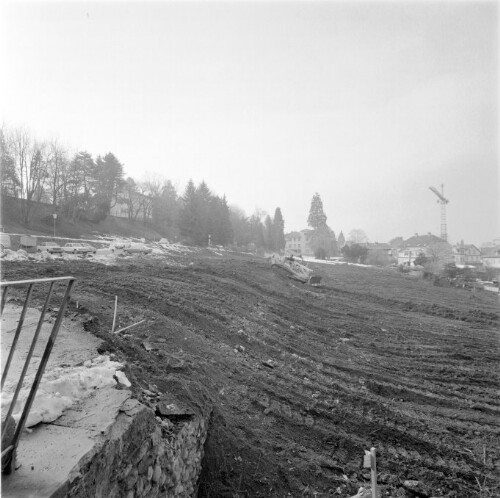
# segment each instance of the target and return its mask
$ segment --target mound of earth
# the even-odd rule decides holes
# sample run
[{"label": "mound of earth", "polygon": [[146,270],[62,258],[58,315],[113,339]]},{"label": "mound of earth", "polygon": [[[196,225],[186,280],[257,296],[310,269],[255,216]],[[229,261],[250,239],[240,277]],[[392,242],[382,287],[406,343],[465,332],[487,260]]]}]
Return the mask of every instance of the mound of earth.
[{"label": "mound of earth", "polygon": [[[84,313],[87,328],[105,340],[101,353],[114,352],[127,366],[126,372],[137,396],[151,403],[145,392],[170,392],[187,405],[203,402],[212,406],[211,425],[200,483],[200,496],[349,496],[370,483],[370,474],[361,465],[365,448],[377,447],[379,480],[383,496],[446,496],[451,497],[494,496],[499,490],[500,451],[498,445],[500,410],[498,402],[499,317],[497,295],[444,288],[388,270],[348,266],[318,265],[316,269],[323,275],[322,287],[308,287],[272,271],[267,260],[228,252],[180,250],[168,253],[116,259],[116,264],[106,265],[90,260],[3,263],[3,280],[72,275],[78,278],[68,313]],[[118,329],[143,321],[137,326],[118,334],[111,335],[115,295],[118,299]]]}]

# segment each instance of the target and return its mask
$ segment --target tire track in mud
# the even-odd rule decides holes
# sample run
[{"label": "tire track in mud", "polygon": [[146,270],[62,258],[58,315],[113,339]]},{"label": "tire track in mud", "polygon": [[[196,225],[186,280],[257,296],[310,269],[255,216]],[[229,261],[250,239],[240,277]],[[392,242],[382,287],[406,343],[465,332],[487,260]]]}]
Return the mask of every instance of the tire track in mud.
[{"label": "tire track in mud", "polygon": [[[384,485],[392,493],[404,479],[420,479],[433,489],[433,496],[478,496],[477,478],[494,487],[494,472],[500,468],[500,454],[494,442],[500,434],[499,411],[496,395],[498,354],[494,350],[499,338],[493,322],[493,303],[482,296],[480,302],[470,302],[468,293],[410,281],[379,271],[330,268],[324,277],[325,288],[314,289],[272,273],[263,261],[244,257],[203,258],[193,254],[179,257],[176,267],[163,266],[161,259],[128,260],[109,270],[86,262],[58,266],[56,271],[69,271],[81,279],[74,291],[91,312],[94,305],[104,329],[111,323],[112,297],[119,294],[119,304],[129,315],[146,314],[151,322],[148,337],[166,339],[158,354],[149,356],[139,348],[143,336],[117,339],[113,346],[130,354],[135,378],[148,382],[168,374],[203,382],[217,405],[216,447],[213,474],[218,480],[210,489],[242,489],[250,496],[325,495],[338,486],[346,497],[366,482],[358,463],[365,447],[376,445],[380,456],[380,469],[387,474]],[[32,276],[33,267],[10,264],[5,274]],[[457,320],[479,305],[483,312],[473,314],[474,322]],[[39,275],[49,268],[45,264],[35,266]],[[406,310],[406,301],[420,303]],[[273,369],[261,364],[272,359]]]}]

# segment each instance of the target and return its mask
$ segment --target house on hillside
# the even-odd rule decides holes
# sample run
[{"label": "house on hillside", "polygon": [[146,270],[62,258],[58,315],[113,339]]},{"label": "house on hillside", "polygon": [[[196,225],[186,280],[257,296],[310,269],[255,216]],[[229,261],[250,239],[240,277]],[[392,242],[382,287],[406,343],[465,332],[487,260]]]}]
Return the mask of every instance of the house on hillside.
[{"label": "house on hillside", "polygon": [[451,245],[442,239],[430,233],[423,235],[416,234],[403,242],[397,253],[398,265],[409,266],[414,266],[414,260],[421,254],[427,258],[433,260],[439,260],[445,263],[453,262],[453,255]]},{"label": "house on hillside", "polygon": [[369,254],[372,253],[380,253],[388,257],[392,257],[393,255],[393,248],[387,243],[380,243],[376,242],[374,243],[370,243],[362,244],[367,246]]},{"label": "house on hillside", "polygon": [[395,261],[396,252],[389,244],[385,243],[380,243],[377,242],[373,243],[365,243],[360,245],[366,246],[368,250],[366,261],[371,263],[369,264],[387,265]]},{"label": "house on hillside", "polygon": [[465,244],[462,240],[461,243],[454,246],[453,251],[454,261],[457,266],[477,266],[482,264],[481,255],[481,251],[475,245],[471,244]]},{"label": "house on hillside", "polygon": [[130,220],[151,221],[152,217],[152,207],[153,201],[152,197],[136,192],[128,192],[118,196],[118,197],[110,209],[110,216],[121,218],[126,218]]},{"label": "house on hillside", "polygon": [[492,247],[481,247],[481,257],[482,263],[484,267],[493,268],[500,268],[500,245]]},{"label": "house on hillside", "polygon": [[285,252],[291,254],[301,255],[306,256],[313,256],[314,252],[311,246],[311,237],[314,230],[308,229],[303,229],[305,230],[291,232],[285,235]]}]

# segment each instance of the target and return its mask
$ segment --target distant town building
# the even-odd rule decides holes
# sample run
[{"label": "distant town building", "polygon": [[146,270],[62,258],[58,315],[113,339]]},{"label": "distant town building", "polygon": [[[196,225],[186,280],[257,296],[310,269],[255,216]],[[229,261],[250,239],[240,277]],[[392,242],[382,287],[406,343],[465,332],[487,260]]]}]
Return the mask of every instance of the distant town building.
[{"label": "distant town building", "polygon": [[403,242],[397,253],[398,265],[409,266],[413,266],[416,258],[421,254],[428,258],[434,260],[438,259],[444,262],[453,262],[452,246],[439,237],[438,237],[429,233],[426,235],[422,235],[416,234]]},{"label": "distant town building", "polygon": [[482,262],[485,267],[494,268],[500,268],[500,244],[492,247],[481,247],[481,258]]},{"label": "distant town building", "polygon": [[394,250],[389,243],[378,243],[380,242],[371,243],[367,242],[369,243],[362,244],[360,245],[365,245],[370,253],[380,253],[386,255],[384,256],[392,257],[394,253]]},{"label": "distant town building", "polygon": [[285,235],[285,252],[287,253],[306,256],[313,256],[314,252],[311,246],[311,237],[314,230],[308,229],[303,229],[305,230],[291,232]]},{"label": "distant town building", "polygon": [[120,218],[127,218],[131,220],[148,221],[152,219],[152,197],[136,192],[132,192],[128,198],[124,194],[119,196],[110,209],[109,215]]},{"label": "distant town building", "polygon": [[481,254],[481,250],[472,244],[465,244],[462,240],[461,243],[454,246],[453,249],[454,261],[457,266],[478,266],[482,264]]}]

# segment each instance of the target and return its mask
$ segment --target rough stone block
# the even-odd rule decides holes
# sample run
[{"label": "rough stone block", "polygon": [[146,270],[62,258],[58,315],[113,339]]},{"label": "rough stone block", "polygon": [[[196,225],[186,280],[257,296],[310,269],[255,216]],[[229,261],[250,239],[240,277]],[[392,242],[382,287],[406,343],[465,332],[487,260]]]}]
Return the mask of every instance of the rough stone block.
[{"label": "rough stone block", "polygon": [[162,473],[161,466],[157,463],[155,466],[152,477],[152,481],[154,482],[158,482],[160,479]]}]

